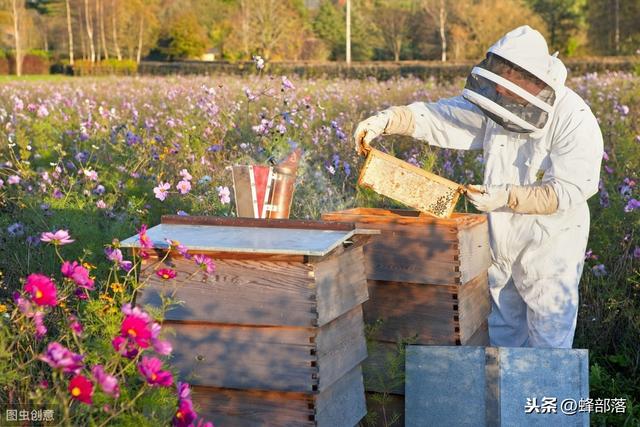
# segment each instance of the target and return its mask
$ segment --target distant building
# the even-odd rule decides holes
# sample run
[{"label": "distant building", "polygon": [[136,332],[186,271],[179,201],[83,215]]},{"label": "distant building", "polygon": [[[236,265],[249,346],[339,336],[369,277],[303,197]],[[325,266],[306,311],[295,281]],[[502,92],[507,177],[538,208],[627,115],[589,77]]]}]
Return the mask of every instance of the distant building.
[{"label": "distant building", "polygon": [[203,61],[214,61],[218,59],[220,55],[220,50],[217,48],[210,48],[212,49],[208,49],[205,53],[201,55],[200,59]]}]

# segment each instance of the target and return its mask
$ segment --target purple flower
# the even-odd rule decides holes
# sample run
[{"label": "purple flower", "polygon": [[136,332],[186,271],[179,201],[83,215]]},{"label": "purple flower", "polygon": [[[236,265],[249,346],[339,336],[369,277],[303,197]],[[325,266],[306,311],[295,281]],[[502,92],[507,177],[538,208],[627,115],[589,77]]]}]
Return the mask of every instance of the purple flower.
[{"label": "purple flower", "polygon": [[295,89],[295,87],[292,83],[286,76],[282,76],[282,88],[285,89]]},{"label": "purple flower", "polygon": [[186,212],[182,210],[179,210],[175,213],[179,216],[187,216],[190,215]]},{"label": "purple flower", "polygon": [[624,208],[624,212],[628,213],[640,208],[640,201],[635,199],[636,198],[631,198],[628,202],[626,206]]},{"label": "purple flower", "polygon": [[606,151],[603,151],[603,160],[608,161],[609,161],[609,157]]},{"label": "purple flower", "polygon": [[152,345],[154,349],[158,354],[163,355],[167,355],[171,354],[172,350],[172,346],[170,342],[166,340],[159,339],[159,335],[161,330],[161,326],[155,322],[151,326],[151,335]]},{"label": "purple flower", "polygon": [[69,321],[69,325],[70,329],[74,332],[75,335],[80,336],[82,335],[83,331],[83,327],[78,318],[74,315],[69,315],[68,319]]},{"label": "purple flower", "polygon": [[209,152],[214,152],[212,153],[218,152],[222,150],[223,146],[222,144],[213,144],[215,145],[211,145],[207,150]]},{"label": "purple flower", "polygon": [[192,177],[187,170],[188,169],[182,169],[179,173],[179,174],[185,181],[189,181],[193,178]]},{"label": "purple flower", "polygon": [[12,224],[7,227],[7,231],[11,237],[23,236],[24,232],[24,227],[22,223],[18,222]]},{"label": "purple flower", "polygon": [[614,171],[613,168],[612,168],[607,165],[604,166],[606,172],[609,174],[613,174]]},{"label": "purple flower", "polygon": [[64,197],[64,194],[57,188],[55,188],[52,195],[55,199],[60,199]]},{"label": "purple flower", "polygon": [[640,246],[636,246],[633,252],[633,257],[637,259],[640,259]]},{"label": "purple flower", "polygon": [[116,377],[106,373],[102,365],[95,365],[91,371],[96,381],[100,386],[103,392],[113,397],[118,398],[120,393],[119,388],[118,381]]},{"label": "purple flower", "polygon": [[53,342],[48,345],[46,353],[39,356],[39,359],[45,362],[54,369],[61,369],[65,373],[72,373],[77,375],[81,370],[83,366],[82,361],[84,356],[72,352],[68,349],[57,342]]},{"label": "purple flower", "polygon": [[1,189],[4,185],[4,182],[1,178],[0,180],[0,187]]},{"label": "purple flower", "polygon": [[170,189],[171,185],[167,182],[160,182],[158,186],[153,189],[156,198],[162,201],[164,201],[166,198],[168,194],[168,190]]},{"label": "purple flower", "polygon": [[21,179],[18,175],[10,175],[7,180],[7,183],[10,185],[20,184]]},{"label": "purple flower", "polygon": [[100,195],[104,194],[105,190],[105,187],[102,185],[100,184],[95,187],[95,189],[91,192],[96,195]]},{"label": "purple flower", "polygon": [[607,272],[605,267],[604,264],[599,264],[592,267],[592,273],[597,277],[602,277],[607,275]]}]

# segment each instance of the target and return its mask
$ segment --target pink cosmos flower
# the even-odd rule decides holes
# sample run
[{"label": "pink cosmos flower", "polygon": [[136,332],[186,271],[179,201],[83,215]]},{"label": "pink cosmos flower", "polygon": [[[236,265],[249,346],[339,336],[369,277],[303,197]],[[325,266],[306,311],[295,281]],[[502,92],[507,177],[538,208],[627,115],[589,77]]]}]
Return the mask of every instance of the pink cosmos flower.
[{"label": "pink cosmos flower", "polygon": [[218,186],[217,189],[219,198],[222,204],[226,204],[230,203],[230,191],[228,187],[226,186]]},{"label": "pink cosmos flower", "polygon": [[19,184],[21,180],[20,176],[16,175],[10,175],[7,180],[8,185],[12,185]]},{"label": "pink cosmos flower", "polygon": [[166,269],[161,269],[157,271],[156,270],[156,275],[161,278],[166,280],[175,278],[177,274],[176,271],[171,269],[165,268]]},{"label": "pink cosmos flower", "polygon": [[138,370],[151,386],[162,386],[167,387],[173,385],[173,378],[171,372],[162,370],[162,361],[159,359],[154,357],[150,358],[143,356],[141,361],[138,365]]},{"label": "pink cosmos flower", "polygon": [[162,201],[164,201],[168,195],[168,191],[171,187],[171,184],[167,182],[160,182],[153,190],[154,193],[156,198]]},{"label": "pink cosmos flower", "polygon": [[140,242],[142,248],[149,249],[153,248],[153,244],[147,234],[147,225],[143,223],[138,233],[139,242]]},{"label": "pink cosmos flower", "polygon": [[126,316],[121,325],[121,336],[125,337],[134,342],[141,348],[146,348],[150,346],[151,333],[146,322],[142,318],[132,315]]},{"label": "pink cosmos flower", "polygon": [[87,378],[82,375],[77,375],[70,381],[69,385],[68,390],[72,397],[72,398],[89,405],[92,405],[93,385]]},{"label": "pink cosmos flower", "polygon": [[190,182],[186,180],[181,180],[176,186],[176,187],[182,195],[183,194],[187,194],[191,189],[191,184]]},{"label": "pink cosmos flower", "polygon": [[192,180],[192,177],[186,169],[182,169],[179,173],[180,175],[183,179],[184,180],[188,181]]},{"label": "pink cosmos flower", "polygon": [[103,391],[107,394],[113,397],[118,398],[120,393],[119,388],[118,381],[116,377],[106,373],[102,365],[96,365],[91,369],[92,374],[96,381],[100,386]]},{"label": "pink cosmos flower", "polygon": [[138,354],[139,350],[135,343],[123,336],[116,336],[112,341],[112,345],[115,351],[123,356],[127,358],[132,359]]},{"label": "pink cosmos flower", "polygon": [[96,202],[96,207],[99,209],[106,209],[106,203],[101,199]]},{"label": "pink cosmos flower", "polygon": [[68,349],[57,342],[53,342],[48,345],[46,353],[39,356],[39,359],[47,363],[52,369],[61,369],[65,373],[71,373],[78,374],[83,366],[82,361],[84,356],[72,352]]},{"label": "pink cosmos flower", "polygon": [[61,271],[64,276],[73,280],[76,285],[82,288],[90,290],[94,290],[94,280],[89,277],[89,272],[86,268],[81,265],[79,265],[77,261],[73,261],[73,263],[68,262],[70,261],[65,261],[61,267]]},{"label": "pink cosmos flower", "polygon": [[154,349],[158,354],[167,356],[167,355],[171,354],[172,350],[172,344],[168,341],[159,339],[159,335],[161,330],[161,326],[155,322],[151,326],[151,334],[152,344]]},{"label": "pink cosmos flower", "polygon": [[47,328],[45,326],[43,321],[44,315],[44,313],[40,311],[35,312],[35,313],[33,318],[36,330],[36,339],[40,339],[45,336],[47,332]]},{"label": "pink cosmos flower", "polygon": [[57,300],[56,296],[57,290],[55,285],[49,277],[35,273],[29,275],[24,286],[24,290],[31,295],[32,300],[37,304],[41,306],[57,306]]},{"label": "pink cosmos flower", "polygon": [[172,421],[172,425],[175,427],[191,427],[197,416],[196,412],[194,410],[193,405],[191,399],[184,399],[179,401],[177,410]]},{"label": "pink cosmos flower", "polygon": [[68,230],[59,230],[54,233],[50,232],[43,232],[41,235],[41,241],[49,243],[56,245],[65,245],[74,242],[70,237]]},{"label": "pink cosmos flower", "polygon": [[83,331],[83,327],[78,318],[74,315],[70,315],[68,318],[69,322],[69,326],[75,335],[80,336],[82,335]]},{"label": "pink cosmos flower", "polygon": [[207,274],[212,274],[215,270],[215,265],[212,259],[205,255],[201,254],[198,254],[193,257],[194,262],[198,265],[198,267],[201,269]]}]

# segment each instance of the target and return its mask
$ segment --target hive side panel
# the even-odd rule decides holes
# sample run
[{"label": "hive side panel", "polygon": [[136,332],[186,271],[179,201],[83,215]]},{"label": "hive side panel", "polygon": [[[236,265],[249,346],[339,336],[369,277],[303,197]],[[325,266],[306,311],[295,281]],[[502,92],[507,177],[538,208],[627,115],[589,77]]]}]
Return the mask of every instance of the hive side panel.
[{"label": "hive side panel", "polygon": [[488,225],[488,221],[474,222],[473,225],[459,228],[459,255],[461,278],[461,282],[464,283],[471,280],[490,267],[492,261],[489,242]]},{"label": "hive side panel", "polygon": [[366,414],[366,405],[362,377],[362,371],[360,366],[357,366],[338,380],[328,389],[318,395],[316,406],[316,422],[318,427],[352,427],[357,424]]},{"label": "hive side panel", "polygon": [[316,359],[312,354],[315,347],[312,342],[313,334],[312,329],[294,328],[222,326],[217,325],[170,323],[165,323],[166,329],[170,330],[169,339],[173,346],[173,354],[172,365],[178,370],[181,379],[195,385],[202,385],[220,387],[305,392],[310,392],[317,387],[317,368],[311,363]]},{"label": "hive side panel", "polygon": [[468,346],[489,346],[490,342],[488,328],[488,322],[489,321],[485,320],[472,335],[467,339],[461,340],[461,345]]},{"label": "hive side panel", "polygon": [[314,418],[313,399],[311,395],[292,393],[258,391],[254,390],[236,390],[194,386],[193,391],[193,402],[200,417],[213,422],[214,426],[227,426],[260,427],[267,425],[275,427],[290,427],[315,426]]},{"label": "hive side panel", "polygon": [[[157,258],[147,260],[143,274],[147,282],[137,294],[137,303],[151,305],[155,307],[161,306],[161,295],[173,295],[174,300],[184,302],[172,307],[166,314],[166,320],[182,320],[255,325],[283,325],[307,327],[315,323],[315,309],[313,279],[310,274],[311,268],[302,263],[249,260],[220,259],[214,260],[217,269],[213,274],[204,275],[193,261],[177,256],[161,264],[157,264]],[[176,279],[166,280],[155,275],[155,270],[161,268],[174,268],[177,272]]]},{"label": "hive side panel", "polygon": [[472,280],[466,283],[459,288],[458,303],[458,313],[461,343],[469,340],[483,323],[486,321],[491,309],[487,271],[480,274]]},{"label": "hive side panel", "polygon": [[362,245],[345,250],[341,248],[337,249],[342,254],[314,264],[315,286],[317,290],[316,298],[318,310],[318,325],[321,326],[344,314],[368,299],[368,295],[363,258],[363,250]]},{"label": "hive side panel", "polygon": [[367,357],[366,340],[365,341],[362,308],[359,304],[347,313],[320,328],[316,338],[319,374],[319,391],[325,390],[360,363]]},{"label": "hive side panel", "polygon": [[364,315],[366,324],[379,323],[373,336],[376,340],[395,342],[403,338],[416,337],[416,344],[455,344],[455,335],[454,312],[456,286],[440,286],[406,283],[378,281],[368,281],[370,298],[364,306]]}]

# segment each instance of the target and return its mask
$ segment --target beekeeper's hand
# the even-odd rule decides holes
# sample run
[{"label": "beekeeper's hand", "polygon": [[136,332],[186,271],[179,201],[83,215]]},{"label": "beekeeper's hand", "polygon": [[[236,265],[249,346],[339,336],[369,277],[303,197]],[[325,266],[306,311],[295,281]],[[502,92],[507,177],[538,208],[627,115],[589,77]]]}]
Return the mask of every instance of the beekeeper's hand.
[{"label": "beekeeper's hand", "polygon": [[507,185],[488,186],[482,185],[469,185],[465,193],[467,198],[479,211],[486,212],[490,212],[506,206],[509,200],[509,190]]},{"label": "beekeeper's hand", "polygon": [[383,110],[359,123],[354,133],[356,152],[360,155],[366,154],[368,150],[370,142],[375,138],[384,133],[385,130],[392,114],[391,110]]}]

